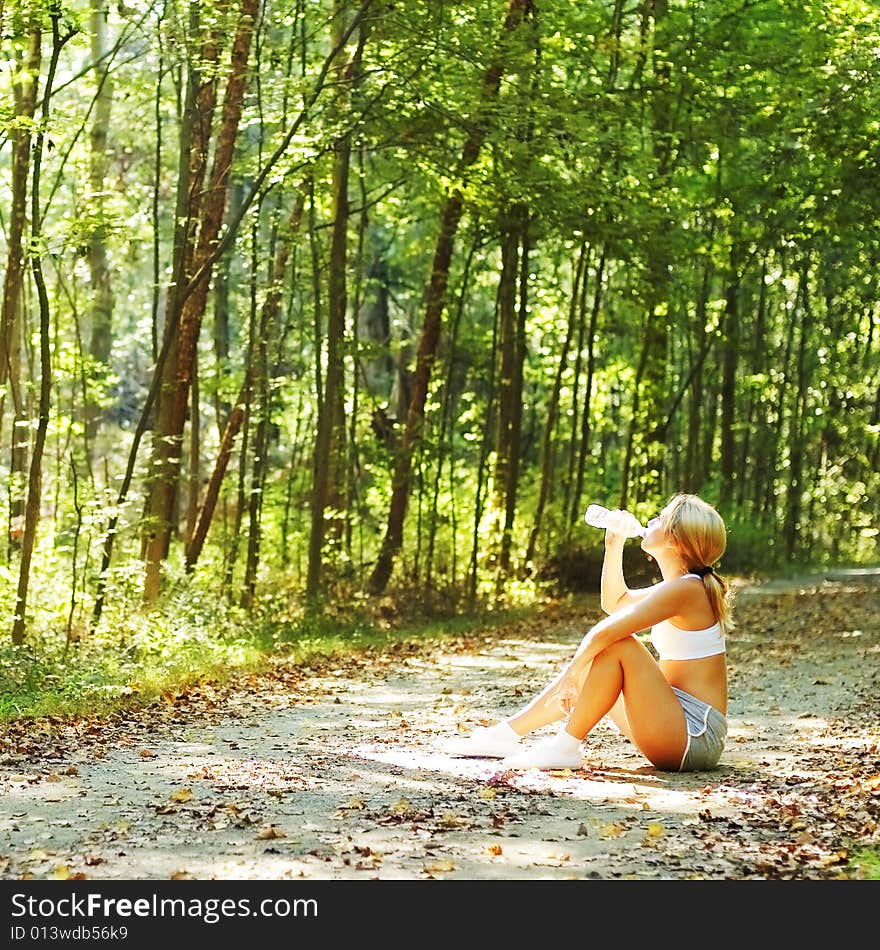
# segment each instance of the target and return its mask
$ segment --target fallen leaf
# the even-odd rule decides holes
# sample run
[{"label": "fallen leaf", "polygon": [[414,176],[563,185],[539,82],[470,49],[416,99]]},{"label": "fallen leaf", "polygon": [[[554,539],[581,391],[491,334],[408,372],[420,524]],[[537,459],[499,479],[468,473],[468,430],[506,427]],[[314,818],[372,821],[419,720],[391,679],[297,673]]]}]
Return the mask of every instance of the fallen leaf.
[{"label": "fallen leaf", "polygon": [[502,855],[503,851],[502,846],[496,844],[490,846],[486,849],[491,856],[497,857]]},{"label": "fallen leaf", "polygon": [[48,879],[59,880],[69,880],[71,877],[71,872],[69,867],[64,864],[58,864],[48,874]]},{"label": "fallen leaf", "polygon": [[286,834],[274,824],[271,824],[264,827],[257,833],[256,838],[259,840],[265,840],[285,838]]},{"label": "fallen leaf", "polygon": [[192,790],[189,788],[181,788],[170,795],[170,800],[179,803],[185,803],[190,801],[193,796]]},{"label": "fallen leaf", "polygon": [[438,873],[445,873],[455,870],[455,865],[450,859],[438,859],[429,863],[424,866],[424,871],[431,874]]},{"label": "fallen leaf", "polygon": [[412,810],[412,803],[403,797],[389,808],[389,813],[395,815],[408,815]]}]

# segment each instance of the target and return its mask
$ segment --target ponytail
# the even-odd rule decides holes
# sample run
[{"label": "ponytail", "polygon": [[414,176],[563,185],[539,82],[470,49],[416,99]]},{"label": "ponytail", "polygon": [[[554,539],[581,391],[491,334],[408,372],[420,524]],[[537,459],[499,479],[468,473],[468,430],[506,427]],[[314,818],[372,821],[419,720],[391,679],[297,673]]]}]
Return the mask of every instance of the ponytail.
[{"label": "ponytail", "polygon": [[728,584],[714,569],[710,569],[701,578],[712,609],[722,630],[726,634],[736,627],[732,617],[733,601],[733,591]]},{"label": "ponytail", "polygon": [[672,497],[666,508],[664,530],[668,537],[679,547],[685,565],[699,565],[689,570],[701,578],[713,612],[723,631],[727,633],[736,627],[732,618],[733,602],[733,591],[725,580],[718,574],[713,566],[720,558],[726,549],[726,527],[722,518],[715,508],[693,494],[681,493]]}]

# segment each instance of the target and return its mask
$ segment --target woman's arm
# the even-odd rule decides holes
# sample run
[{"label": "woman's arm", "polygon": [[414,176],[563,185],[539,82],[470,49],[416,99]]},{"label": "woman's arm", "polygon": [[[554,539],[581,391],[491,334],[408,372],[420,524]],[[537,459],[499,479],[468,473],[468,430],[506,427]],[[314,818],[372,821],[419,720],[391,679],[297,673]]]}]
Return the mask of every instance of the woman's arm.
[{"label": "woman's arm", "polygon": [[627,587],[624,576],[622,562],[624,546],[627,536],[624,530],[614,531],[619,522],[622,529],[624,518],[632,517],[626,512],[617,510],[609,513],[609,522],[605,535],[605,552],[601,574],[600,603],[602,609],[606,614],[611,614],[641,599],[651,592],[652,588],[632,589]]},{"label": "woman's arm", "polygon": [[596,656],[616,641],[649,628],[662,621],[679,614],[693,593],[692,585],[684,578],[674,578],[657,584],[644,590],[629,592],[631,601],[616,608],[613,613],[596,623],[584,637],[575,654],[564,672],[574,677],[579,677]]}]

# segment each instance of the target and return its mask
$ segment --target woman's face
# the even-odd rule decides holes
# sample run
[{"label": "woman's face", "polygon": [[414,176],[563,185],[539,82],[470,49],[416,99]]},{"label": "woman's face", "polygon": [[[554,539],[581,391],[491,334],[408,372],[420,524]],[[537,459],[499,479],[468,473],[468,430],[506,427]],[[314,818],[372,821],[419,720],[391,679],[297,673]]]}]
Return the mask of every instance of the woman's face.
[{"label": "woman's face", "polygon": [[659,515],[651,519],[647,522],[645,534],[642,539],[641,546],[642,550],[648,553],[667,543],[665,532],[664,508]]}]

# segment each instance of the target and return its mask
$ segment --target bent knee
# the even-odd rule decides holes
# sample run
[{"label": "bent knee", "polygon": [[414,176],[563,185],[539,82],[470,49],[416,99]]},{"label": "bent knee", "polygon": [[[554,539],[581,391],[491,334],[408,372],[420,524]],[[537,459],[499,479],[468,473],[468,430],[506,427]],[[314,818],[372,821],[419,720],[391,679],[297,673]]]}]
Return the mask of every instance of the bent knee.
[{"label": "bent knee", "polygon": [[605,648],[597,654],[596,659],[605,657],[614,658],[618,658],[633,652],[643,652],[645,648],[635,635],[630,635],[616,641]]}]

